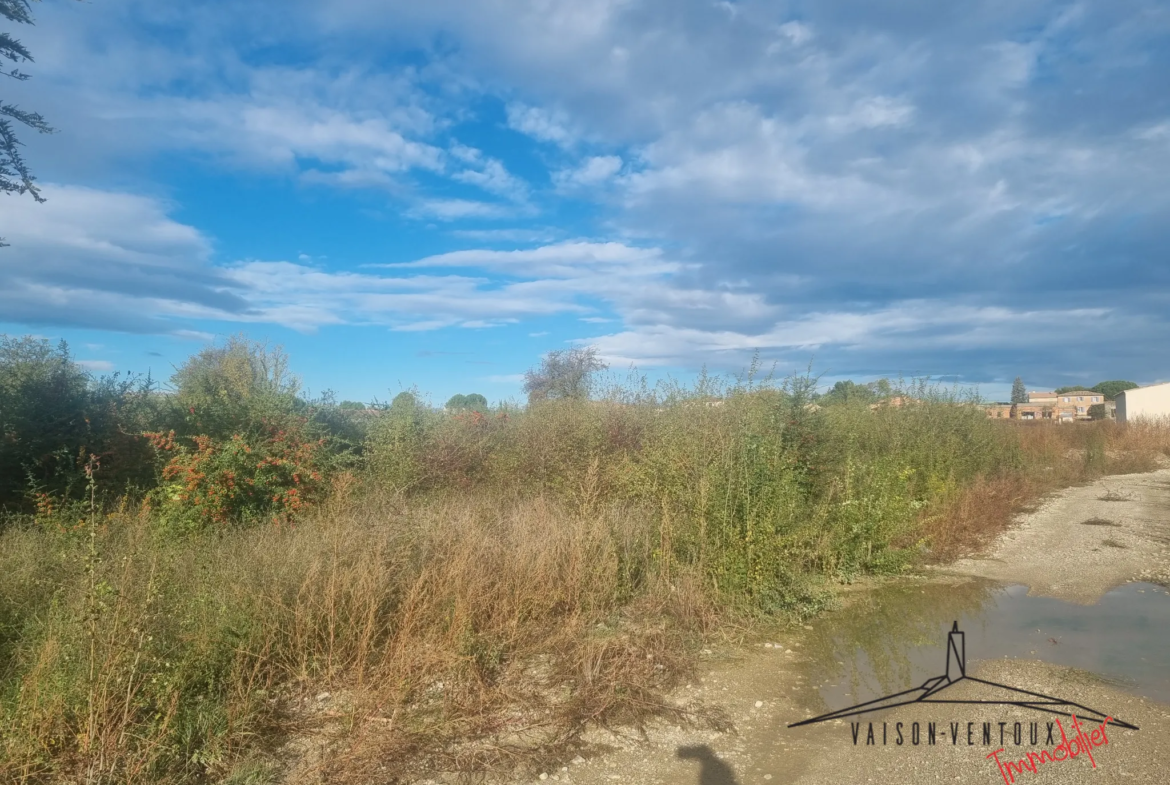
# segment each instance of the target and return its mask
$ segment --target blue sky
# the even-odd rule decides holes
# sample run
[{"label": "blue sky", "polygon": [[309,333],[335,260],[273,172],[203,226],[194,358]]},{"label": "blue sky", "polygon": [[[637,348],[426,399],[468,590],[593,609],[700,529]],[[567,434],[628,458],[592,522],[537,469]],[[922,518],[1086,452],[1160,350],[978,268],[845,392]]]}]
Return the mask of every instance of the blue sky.
[{"label": "blue sky", "polygon": [[1170,379],[1170,81],[1170,5],[1154,0],[1095,3],[987,0],[956,6],[934,2],[693,2],[689,0],[253,1],[175,4],[130,0],[35,3],[37,26],[14,31],[37,57],[28,82],[5,84],[4,99],[44,114],[60,133],[22,138],[48,203],[4,196],[0,227],[0,332],[66,338],[91,369],[168,373],[207,341],[238,332],[284,346],[308,389],[369,401],[415,385],[440,402],[458,391],[519,398],[520,375],[549,349],[594,344],[614,368],[686,377],[700,368],[740,372],[756,353],[783,374],[812,365],[825,379],[930,375],[1002,398],[1017,374],[1033,389],[1119,377],[1146,383]]}]

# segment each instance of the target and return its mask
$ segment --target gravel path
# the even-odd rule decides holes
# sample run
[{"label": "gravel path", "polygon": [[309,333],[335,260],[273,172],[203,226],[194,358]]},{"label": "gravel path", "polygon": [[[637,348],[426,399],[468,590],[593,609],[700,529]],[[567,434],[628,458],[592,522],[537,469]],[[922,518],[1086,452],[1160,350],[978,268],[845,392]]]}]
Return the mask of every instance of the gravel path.
[{"label": "gravel path", "polygon": [[1068,489],[1050,497],[1036,511],[1021,517],[1018,526],[1003,534],[988,553],[978,558],[964,559],[943,568],[943,572],[1030,586],[1030,593],[1091,605],[1111,589],[1133,580],[1170,584],[1170,468],[1151,473],[1111,476],[1082,487]]}]

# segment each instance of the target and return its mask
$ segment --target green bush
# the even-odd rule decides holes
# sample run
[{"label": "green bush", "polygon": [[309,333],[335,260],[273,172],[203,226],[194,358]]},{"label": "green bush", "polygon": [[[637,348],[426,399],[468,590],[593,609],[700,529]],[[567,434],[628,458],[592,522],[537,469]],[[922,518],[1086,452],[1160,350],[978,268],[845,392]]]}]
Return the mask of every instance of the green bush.
[{"label": "green bush", "polygon": [[54,348],[44,339],[0,337],[0,509],[29,510],[33,494],[48,494],[57,498],[76,498],[84,489],[83,465],[91,453],[101,458],[107,491],[119,493],[151,482],[151,451],[144,441],[134,436],[155,418],[160,404],[149,378],[113,376],[93,378],[74,362],[64,341]]},{"label": "green bush", "polygon": [[380,482],[399,490],[414,490],[423,483],[425,471],[422,462],[422,451],[426,442],[426,434],[433,426],[435,415],[419,403],[414,395],[406,392],[399,394],[388,407],[370,427],[366,450],[368,464]]}]

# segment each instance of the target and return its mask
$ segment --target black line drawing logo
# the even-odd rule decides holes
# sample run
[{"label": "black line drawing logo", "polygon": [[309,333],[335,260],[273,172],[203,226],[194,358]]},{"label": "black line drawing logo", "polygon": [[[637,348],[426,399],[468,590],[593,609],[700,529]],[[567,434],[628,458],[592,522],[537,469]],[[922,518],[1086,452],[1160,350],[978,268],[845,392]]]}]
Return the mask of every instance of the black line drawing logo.
[{"label": "black line drawing logo", "polygon": [[[1037,711],[1071,717],[1073,708],[1085,712],[1076,716],[1099,723],[1104,723],[1108,715],[1073,701],[1009,686],[967,675],[966,666],[965,633],[959,630],[957,619],[948,635],[946,669],[944,674],[927,679],[921,686],[787,725],[791,728],[917,703],[936,704],[1012,705]],[[949,699],[934,697],[948,688],[964,680],[977,683],[1007,692],[1009,696],[998,700],[969,700]],[[1109,720],[1112,724],[1131,730],[1138,730],[1137,726],[1113,717]],[[917,693],[917,697],[906,697]]]}]

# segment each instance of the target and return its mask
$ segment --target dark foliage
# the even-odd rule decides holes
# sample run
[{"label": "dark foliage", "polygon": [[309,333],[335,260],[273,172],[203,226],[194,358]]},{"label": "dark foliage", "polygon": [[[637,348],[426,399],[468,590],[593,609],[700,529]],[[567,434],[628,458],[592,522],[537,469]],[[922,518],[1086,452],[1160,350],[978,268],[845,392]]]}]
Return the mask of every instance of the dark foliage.
[{"label": "dark foliage", "polygon": [[74,362],[64,341],[54,348],[44,339],[0,337],[0,508],[15,509],[21,507],[31,491],[67,496],[80,493],[83,483],[83,466],[90,453],[99,457],[107,487],[116,490],[150,481],[150,451],[136,435],[154,416],[160,404],[150,379],[116,375],[94,378]]}]

